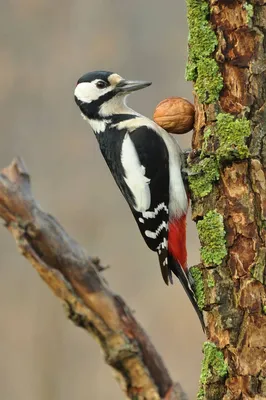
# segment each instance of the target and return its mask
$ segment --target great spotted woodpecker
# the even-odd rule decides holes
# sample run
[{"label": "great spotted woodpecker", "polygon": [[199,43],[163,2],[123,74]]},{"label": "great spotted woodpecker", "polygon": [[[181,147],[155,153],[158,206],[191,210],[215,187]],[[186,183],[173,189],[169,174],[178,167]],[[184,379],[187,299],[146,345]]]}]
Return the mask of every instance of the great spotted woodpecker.
[{"label": "great spotted woodpecker", "polygon": [[75,100],[81,111],[82,117],[88,121],[96,136],[103,156],[120,190],[127,201],[144,239],[149,248],[158,253],[162,276],[166,284],[172,281],[172,272],[178,277],[197,313],[204,328],[202,314],[197,305],[188,272],[187,263],[186,238],[186,216],[188,205],[188,200],[181,173],[181,149],[173,137],[154,122],[129,108],[126,103],[127,96],[132,92],[149,86],[152,82],[132,81],[126,80],[116,73],[101,71],[95,71],[83,75],[78,81],[74,92]]}]

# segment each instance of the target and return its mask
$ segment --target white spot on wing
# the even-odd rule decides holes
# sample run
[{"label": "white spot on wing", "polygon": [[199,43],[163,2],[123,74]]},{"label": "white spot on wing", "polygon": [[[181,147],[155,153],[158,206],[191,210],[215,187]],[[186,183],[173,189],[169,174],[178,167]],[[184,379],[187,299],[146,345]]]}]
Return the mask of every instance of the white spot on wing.
[{"label": "white spot on wing", "polygon": [[145,231],[145,235],[150,238],[156,239],[159,234],[162,230],[164,227],[167,231],[168,229],[168,223],[164,221],[163,221],[156,230],[155,232],[147,230]]},{"label": "white spot on wing", "polygon": [[150,206],[151,196],[149,185],[150,180],[145,175],[145,168],[141,164],[137,152],[129,134],[126,134],[123,141],[122,145],[121,156],[121,160],[123,167],[125,171],[125,181],[127,185],[130,189],[134,197],[135,203],[134,208],[139,212],[143,212],[147,210]]},{"label": "white spot on wing", "polygon": [[143,217],[147,219],[152,218],[154,218],[158,215],[159,211],[160,211],[164,209],[168,215],[168,209],[166,205],[164,204],[166,203],[161,203],[153,210],[155,211],[146,211],[142,213]]},{"label": "white spot on wing", "polygon": [[144,223],[145,222],[143,218],[139,218],[139,222]]},{"label": "white spot on wing", "polygon": [[168,265],[168,258],[165,258],[164,262],[163,260],[163,265],[166,266]]},{"label": "white spot on wing", "polygon": [[164,248],[167,249],[168,247],[168,242],[166,238],[164,238],[162,242],[161,242],[157,248],[160,252],[161,250],[160,251],[161,247],[163,250]]}]

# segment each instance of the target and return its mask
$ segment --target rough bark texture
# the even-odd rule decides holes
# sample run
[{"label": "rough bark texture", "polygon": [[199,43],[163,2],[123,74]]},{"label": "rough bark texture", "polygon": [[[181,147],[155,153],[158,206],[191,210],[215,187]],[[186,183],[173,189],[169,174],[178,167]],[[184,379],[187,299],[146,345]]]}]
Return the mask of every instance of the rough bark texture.
[{"label": "rough bark texture", "polygon": [[[196,283],[198,302],[205,311],[208,342],[205,342],[199,399],[227,400],[246,399],[266,399],[266,319],[265,272],[266,182],[265,178],[266,152],[266,0],[254,0],[249,2],[240,0],[187,0],[190,33],[187,78],[194,81],[196,112],[196,119],[190,163],[192,170],[201,174],[190,177],[190,187],[192,194],[193,218],[197,223],[201,246],[201,264],[192,270]],[[221,90],[221,81],[224,85]]]},{"label": "rough bark texture", "polygon": [[99,343],[103,351],[106,362],[113,368],[116,377],[127,398],[142,400],[154,400],[158,399],[177,400],[187,399],[179,384],[173,383],[161,359],[144,331],[133,316],[130,310],[121,297],[112,293],[101,274],[103,269],[98,260],[91,259],[83,248],[70,238],[58,222],[51,216],[42,210],[32,196],[29,177],[22,160],[14,160],[10,166],[4,169],[0,175],[0,216],[5,222],[6,226],[13,236],[21,253],[31,262],[33,266],[57,297],[63,301],[68,316],[77,326],[81,327],[91,334]]}]

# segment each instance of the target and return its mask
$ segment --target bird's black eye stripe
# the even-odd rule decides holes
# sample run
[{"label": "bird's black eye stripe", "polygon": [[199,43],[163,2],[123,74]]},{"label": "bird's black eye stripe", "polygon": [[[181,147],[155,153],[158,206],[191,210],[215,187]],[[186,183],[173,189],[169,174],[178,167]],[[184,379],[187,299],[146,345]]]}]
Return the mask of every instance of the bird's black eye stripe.
[{"label": "bird's black eye stripe", "polygon": [[108,86],[107,83],[101,80],[96,83],[97,88],[102,89],[107,87]]}]

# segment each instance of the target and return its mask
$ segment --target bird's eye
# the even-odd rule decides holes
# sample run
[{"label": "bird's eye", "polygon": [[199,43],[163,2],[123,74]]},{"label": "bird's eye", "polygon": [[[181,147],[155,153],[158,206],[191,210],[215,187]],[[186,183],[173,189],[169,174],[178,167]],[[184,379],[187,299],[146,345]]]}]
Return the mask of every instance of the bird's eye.
[{"label": "bird's eye", "polygon": [[102,89],[106,87],[107,87],[107,86],[106,82],[100,80],[100,82],[99,80],[96,84],[97,88]]}]

